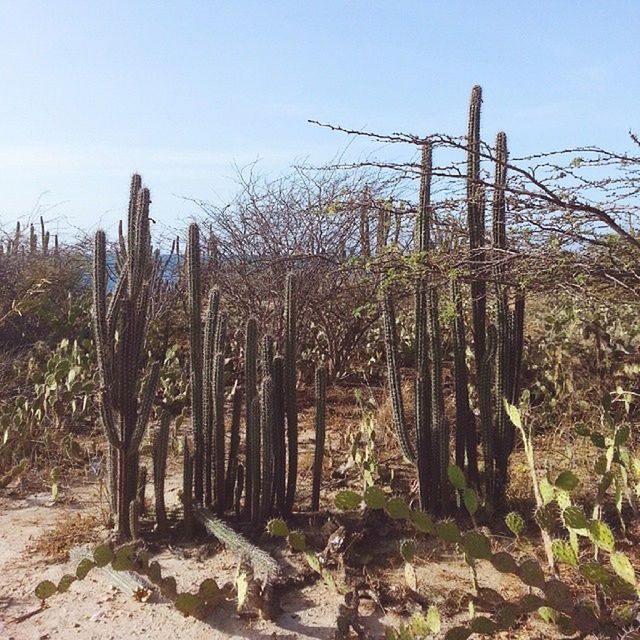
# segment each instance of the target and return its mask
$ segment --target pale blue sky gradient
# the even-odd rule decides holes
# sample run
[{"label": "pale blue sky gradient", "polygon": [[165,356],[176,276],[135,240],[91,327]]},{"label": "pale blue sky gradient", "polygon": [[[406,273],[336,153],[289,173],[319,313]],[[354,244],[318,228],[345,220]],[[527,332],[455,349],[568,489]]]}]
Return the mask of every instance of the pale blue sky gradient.
[{"label": "pale blue sky gradient", "polygon": [[[348,138],[307,124],[309,118],[380,132],[464,133],[469,90],[476,82],[484,88],[483,136],[491,140],[499,128],[507,131],[514,154],[591,143],[623,150],[629,148],[627,131],[640,129],[640,1],[395,1],[310,1],[161,2],[0,0],[0,225],[6,225],[29,212],[37,202],[57,206],[46,214],[62,232],[70,222],[90,231],[101,225],[111,229],[124,209],[130,172],[140,171],[152,192],[154,217],[163,224],[178,225],[197,210],[182,195],[220,202],[234,191],[234,164],[245,165],[257,159],[262,170],[276,176],[301,157],[316,165],[328,161],[348,143]],[[376,149],[371,143],[355,145],[349,153],[358,154]],[[381,150],[401,159],[410,149]]]}]

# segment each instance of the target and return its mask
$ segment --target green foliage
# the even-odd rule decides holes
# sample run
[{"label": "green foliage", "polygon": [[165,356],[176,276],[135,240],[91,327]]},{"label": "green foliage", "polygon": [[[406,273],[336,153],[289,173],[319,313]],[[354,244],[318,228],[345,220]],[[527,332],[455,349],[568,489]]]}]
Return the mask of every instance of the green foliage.
[{"label": "green foliage", "polygon": [[524,532],[525,526],[525,522],[522,516],[518,512],[512,511],[505,516],[505,523],[510,531],[518,538]]}]

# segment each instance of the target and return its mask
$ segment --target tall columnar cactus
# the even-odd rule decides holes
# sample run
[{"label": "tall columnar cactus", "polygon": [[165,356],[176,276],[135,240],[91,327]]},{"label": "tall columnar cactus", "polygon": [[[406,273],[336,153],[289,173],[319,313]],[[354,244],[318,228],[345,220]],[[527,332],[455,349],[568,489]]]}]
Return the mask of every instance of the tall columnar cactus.
[{"label": "tall columnar cactus", "polygon": [[[429,322],[430,294],[426,276],[421,272],[418,277],[415,290],[415,316],[416,370],[415,396],[416,434],[416,461],[418,469],[419,496],[422,508],[436,509],[439,483],[439,458],[437,454],[437,432],[434,433],[433,410],[433,396],[432,373],[429,366]],[[421,163],[420,197],[415,230],[415,241],[416,249],[421,258],[426,258],[431,246],[431,196],[432,144],[428,142],[422,146]]]},{"label": "tall columnar cactus", "polygon": [[274,345],[274,340],[273,336],[269,334],[265,334],[263,337],[262,350],[262,371],[263,377],[273,376]]},{"label": "tall columnar cactus", "polygon": [[218,352],[215,357],[214,364],[213,388],[214,420],[213,465],[214,493],[216,509],[218,513],[223,513],[226,505],[225,482],[225,432],[224,409],[224,392],[225,388],[224,371],[224,352]]},{"label": "tall columnar cactus", "polygon": [[164,490],[169,439],[169,432],[171,420],[171,415],[167,412],[162,412],[160,423],[154,432],[153,443],[153,465],[155,508],[155,514],[157,527],[160,532],[166,530],[167,524],[167,516],[165,502],[165,494]]},{"label": "tall columnar cactus", "polygon": [[409,460],[415,460],[415,455],[406,424],[398,358],[398,342],[396,324],[395,309],[391,295],[388,291],[383,293],[382,302],[382,307],[388,379],[392,402],[393,425],[403,454]]},{"label": "tall columnar cactus", "polygon": [[249,505],[251,520],[254,526],[260,525],[261,509],[261,482],[262,478],[261,473],[262,468],[261,459],[261,409],[260,396],[253,397],[251,409],[252,438],[251,451],[251,457],[247,457],[247,477],[251,476],[251,491],[247,485],[247,494],[245,502]]},{"label": "tall columnar cactus", "polygon": [[109,300],[107,294],[107,273],[106,238],[103,231],[96,232],[93,272],[93,326],[100,380],[99,401],[102,423],[111,448],[110,454],[111,484],[115,499],[111,501],[117,511],[117,532],[122,537],[130,536],[129,505],[136,497],[139,446],[148,422],[159,378],[160,366],[156,361],[150,365],[144,347],[156,270],[151,248],[149,224],[149,190],[142,187],[140,177],[134,174],[131,185],[128,232],[128,246],[120,255],[116,284]]},{"label": "tall columnar cactus", "polygon": [[204,417],[203,378],[204,373],[201,295],[201,259],[200,234],[198,225],[194,223],[189,226],[187,250],[189,315],[190,323],[190,377],[192,418],[194,441],[194,497],[199,504],[204,498],[204,481],[205,433]]},{"label": "tall columnar cactus", "polygon": [[315,449],[313,467],[312,495],[311,508],[312,511],[318,511],[320,502],[320,491],[325,444],[326,428],[326,369],[323,365],[316,367],[315,376]]},{"label": "tall columnar cactus", "polygon": [[468,372],[466,360],[466,350],[467,346],[466,335],[464,304],[458,280],[454,277],[451,281],[451,297],[453,305],[453,315],[451,323],[452,343],[454,359],[454,368],[456,407],[455,459],[457,465],[462,469],[467,469],[468,480],[469,486],[477,486],[479,477],[477,451],[477,439],[475,417],[470,406],[468,382]]},{"label": "tall columnar cactus", "polygon": [[262,380],[261,399],[261,417],[262,449],[260,517],[261,522],[265,522],[271,514],[273,501],[273,484],[274,472],[273,461],[274,411],[274,393],[273,380],[269,375]]},{"label": "tall columnar cactus", "polygon": [[285,401],[284,380],[285,363],[283,355],[276,355],[273,360],[274,413],[274,491],[277,510],[281,513],[285,513],[286,483],[286,446],[285,423]]},{"label": "tall columnar cactus", "polygon": [[185,538],[189,539],[193,536],[194,520],[193,497],[194,463],[194,456],[187,436],[184,436],[183,443],[183,487],[182,492],[183,514],[183,526]]},{"label": "tall columnar cactus", "polygon": [[236,386],[233,391],[231,427],[227,468],[225,480],[225,499],[227,507],[233,505],[235,488],[237,479],[238,459],[238,453],[240,441],[240,429],[242,409],[242,393],[240,388]]},{"label": "tall columnar cactus", "polygon": [[287,429],[288,459],[286,496],[285,501],[285,514],[291,514],[295,499],[298,468],[298,424],[297,401],[297,373],[296,369],[297,347],[297,319],[296,280],[293,273],[288,273],[286,284],[285,311],[284,372],[285,409]]},{"label": "tall columnar cactus", "polygon": [[509,287],[506,281],[507,236],[506,231],[506,211],[507,163],[508,157],[506,135],[501,131],[497,136],[496,143],[495,178],[492,209],[493,219],[492,229],[493,259],[493,272],[495,281],[497,334],[494,379],[495,412],[494,443],[495,468],[494,493],[493,499],[496,504],[503,499],[507,478],[509,457],[513,449],[514,437],[514,426],[509,420],[504,405],[504,399],[513,404],[517,402],[519,391],[520,366],[522,354],[522,332],[524,317],[524,292],[519,287],[516,292],[514,309],[512,313],[509,307]]},{"label": "tall columnar cactus", "polygon": [[257,322],[255,318],[251,318],[247,321],[245,339],[245,353],[244,372],[245,376],[246,432],[245,440],[246,446],[246,494],[245,503],[250,514],[260,507],[254,501],[259,500],[260,490],[260,443],[259,418],[257,422],[254,406],[257,396],[257,365],[258,349]]},{"label": "tall columnar cactus", "polygon": [[204,326],[203,372],[202,376],[203,384],[202,392],[203,412],[203,425],[205,434],[204,453],[204,499],[207,506],[212,505],[212,466],[214,418],[215,411],[214,404],[214,360],[216,352],[216,335],[218,327],[219,303],[219,292],[215,287],[210,290]]},{"label": "tall columnar cactus", "polygon": [[467,143],[467,213],[470,251],[471,299],[474,352],[481,428],[485,453],[485,475],[487,496],[491,497],[493,490],[492,453],[495,449],[493,428],[492,382],[482,374],[488,365],[485,361],[487,334],[486,258],[485,237],[485,193],[480,174],[481,147],[480,130],[480,116],[482,97],[481,87],[475,86],[472,91],[470,104]]}]

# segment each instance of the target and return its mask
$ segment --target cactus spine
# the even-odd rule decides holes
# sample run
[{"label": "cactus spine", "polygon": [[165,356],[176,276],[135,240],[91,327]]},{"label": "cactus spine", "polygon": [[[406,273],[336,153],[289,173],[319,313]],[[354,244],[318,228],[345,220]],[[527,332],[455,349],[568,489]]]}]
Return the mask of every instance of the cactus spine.
[{"label": "cactus spine", "polygon": [[129,209],[128,246],[125,254],[120,254],[117,282],[108,304],[107,297],[106,237],[103,231],[96,232],[93,271],[93,329],[100,379],[99,402],[102,422],[110,447],[111,486],[115,493],[114,505],[117,513],[117,534],[122,537],[130,537],[129,505],[136,496],[138,473],[138,450],[148,422],[159,378],[160,367],[157,361],[148,367],[144,346],[155,274],[149,227],[149,190],[142,187],[140,176],[134,174],[131,185]]},{"label": "cactus spine", "polygon": [[285,409],[287,429],[288,457],[287,484],[285,502],[285,513],[290,514],[294,506],[297,478],[298,454],[298,425],[296,384],[297,384],[296,362],[297,352],[297,316],[296,293],[296,280],[293,273],[289,273],[287,277],[286,286],[285,308],[284,373]]},{"label": "cactus spine", "polygon": [[317,366],[315,373],[315,448],[313,468],[313,476],[311,510],[318,511],[320,502],[320,491],[325,444],[326,426],[326,368],[323,366]]}]

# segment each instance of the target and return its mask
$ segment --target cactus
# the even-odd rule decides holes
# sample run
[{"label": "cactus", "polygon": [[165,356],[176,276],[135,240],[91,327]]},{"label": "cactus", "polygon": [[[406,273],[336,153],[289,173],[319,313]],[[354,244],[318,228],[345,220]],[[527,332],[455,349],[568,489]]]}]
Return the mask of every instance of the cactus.
[{"label": "cactus", "polygon": [[290,514],[293,508],[296,491],[298,459],[298,434],[296,357],[297,351],[297,319],[296,280],[293,272],[287,275],[285,303],[284,378],[284,397],[287,432],[288,456],[287,481],[284,510],[286,514]]},{"label": "cactus", "polygon": [[204,432],[204,463],[203,474],[205,504],[210,506],[212,502],[212,460],[215,405],[213,388],[215,375],[214,370],[215,342],[218,325],[219,301],[219,291],[214,287],[209,293],[207,309],[204,326],[204,334],[203,367],[202,378],[203,382],[202,395],[203,424]]},{"label": "cactus", "polygon": [[129,507],[129,517],[130,521],[131,537],[134,542],[140,539],[140,535],[139,518],[141,511],[141,504],[139,498],[137,498],[130,502]]},{"label": "cactus", "polygon": [[274,411],[274,395],[273,380],[269,375],[262,380],[261,407],[262,459],[261,473],[262,471],[261,485],[260,522],[266,521],[271,514],[274,493],[273,490],[273,479],[274,475],[273,462]]},{"label": "cactus", "polygon": [[139,502],[138,509],[138,514],[141,516],[145,515],[146,511],[146,497],[147,469],[145,466],[140,466],[138,470],[137,487],[137,493],[136,498]]},{"label": "cactus", "polygon": [[234,492],[237,480],[238,460],[238,452],[240,440],[240,427],[242,407],[242,394],[240,388],[236,386],[233,391],[232,414],[230,440],[226,475],[225,480],[225,501],[227,506],[233,505],[234,501]]},{"label": "cactus", "polygon": [[446,513],[448,506],[448,490],[447,471],[449,464],[449,431],[446,417],[444,411],[444,398],[442,368],[442,343],[439,319],[439,310],[437,290],[435,286],[430,286],[427,295],[427,313],[429,324],[429,331],[428,350],[432,368],[431,375],[431,421],[432,435],[431,439],[433,456],[430,464],[436,471],[439,505],[439,509]]},{"label": "cactus", "polygon": [[505,409],[505,400],[511,404],[517,404],[519,392],[519,384],[522,349],[524,310],[524,292],[519,288],[516,293],[513,313],[509,307],[509,288],[505,280],[505,262],[507,246],[506,223],[506,206],[505,193],[507,185],[507,142],[505,133],[501,132],[497,134],[496,145],[495,180],[493,193],[492,214],[493,271],[495,282],[497,334],[494,379],[494,395],[496,399],[495,419],[495,473],[493,502],[503,501],[507,478],[509,457],[513,449],[515,429],[509,418]]},{"label": "cactus", "polygon": [[324,454],[326,429],[326,368],[323,366],[317,366],[315,373],[315,446],[313,468],[312,499],[311,504],[311,510],[315,512],[319,511],[320,495],[320,487],[321,483]]},{"label": "cactus", "polygon": [[225,492],[225,433],[224,410],[224,391],[225,387],[224,374],[224,353],[218,352],[215,357],[214,366],[213,386],[214,412],[214,429],[215,435],[214,440],[213,463],[214,490],[216,509],[218,513],[223,513],[226,505]]},{"label": "cactus", "polygon": [[405,421],[404,408],[398,359],[398,341],[396,329],[395,311],[391,295],[386,291],[382,298],[382,307],[388,378],[392,402],[393,424],[403,455],[411,461],[415,460],[415,456]]},{"label": "cactus", "polygon": [[239,517],[241,514],[241,503],[245,485],[245,467],[239,462],[236,469],[235,484],[234,507],[236,516]]},{"label": "cactus", "polygon": [[165,531],[167,524],[167,518],[164,493],[164,486],[166,474],[166,468],[169,438],[169,430],[171,418],[169,412],[163,412],[159,426],[155,429],[153,441],[153,467],[156,523],[159,531]]},{"label": "cactus", "polygon": [[260,522],[261,510],[261,472],[262,468],[261,459],[261,410],[260,397],[255,397],[252,404],[251,417],[252,431],[251,458],[247,458],[247,478],[251,477],[251,487],[247,486],[246,501],[249,505],[249,512],[253,526],[258,526]]},{"label": "cactus", "polygon": [[[97,356],[100,381],[98,397],[102,422],[110,447],[112,502],[117,513],[117,532],[120,537],[130,536],[129,504],[136,496],[138,473],[138,450],[148,422],[160,374],[159,362],[154,362],[149,368],[144,346],[152,293],[155,283],[155,266],[152,254],[149,226],[149,190],[142,187],[140,176],[133,175],[129,207],[128,246],[126,254],[120,254],[121,266],[113,293],[107,306],[106,238],[103,231],[96,232],[93,272],[93,330]],[[146,380],[142,379],[146,368]]]},{"label": "cactus", "polygon": [[456,409],[456,422],[455,455],[456,463],[460,468],[465,469],[465,457],[469,482],[471,486],[477,486],[479,477],[477,454],[477,441],[475,417],[470,407],[468,383],[468,371],[466,361],[466,333],[463,302],[459,284],[455,277],[451,281],[451,296],[454,307],[454,312],[452,320],[452,343],[454,355],[454,366]]},{"label": "cactus", "polygon": [[285,427],[284,362],[283,356],[278,355],[273,358],[274,415],[273,453],[274,457],[274,490],[276,507],[280,513],[284,513],[285,509],[286,483],[286,450]]},{"label": "cactus", "polygon": [[274,338],[269,334],[265,334],[263,338],[262,351],[262,373],[263,377],[273,377],[274,344]]},{"label": "cactus", "polygon": [[188,291],[190,330],[190,365],[191,403],[194,443],[194,495],[196,502],[201,503],[204,497],[203,475],[204,471],[204,450],[205,444],[203,406],[204,408],[203,389],[203,345],[201,311],[201,263],[200,232],[196,223],[189,225],[187,252],[188,276]]},{"label": "cactus", "polygon": [[[245,360],[244,365],[245,377],[246,435],[245,439],[246,445],[246,457],[247,465],[245,502],[248,511],[251,515],[258,508],[254,501],[254,496],[259,496],[260,440],[259,425],[255,422],[254,403],[257,396],[257,322],[255,318],[251,318],[247,321],[245,339]],[[254,492],[254,483],[258,489]]]},{"label": "cactus", "polygon": [[280,573],[280,567],[274,558],[273,558],[266,552],[252,544],[245,538],[219,519],[210,511],[201,507],[197,507],[195,512],[196,516],[208,532],[214,536],[240,557],[248,560],[255,570],[259,571],[266,577],[274,577]]},{"label": "cactus", "polygon": [[183,442],[183,487],[182,492],[183,514],[183,525],[184,535],[186,539],[190,539],[193,534],[194,517],[193,500],[194,459],[194,455],[191,451],[191,448],[187,436],[185,436]]}]

